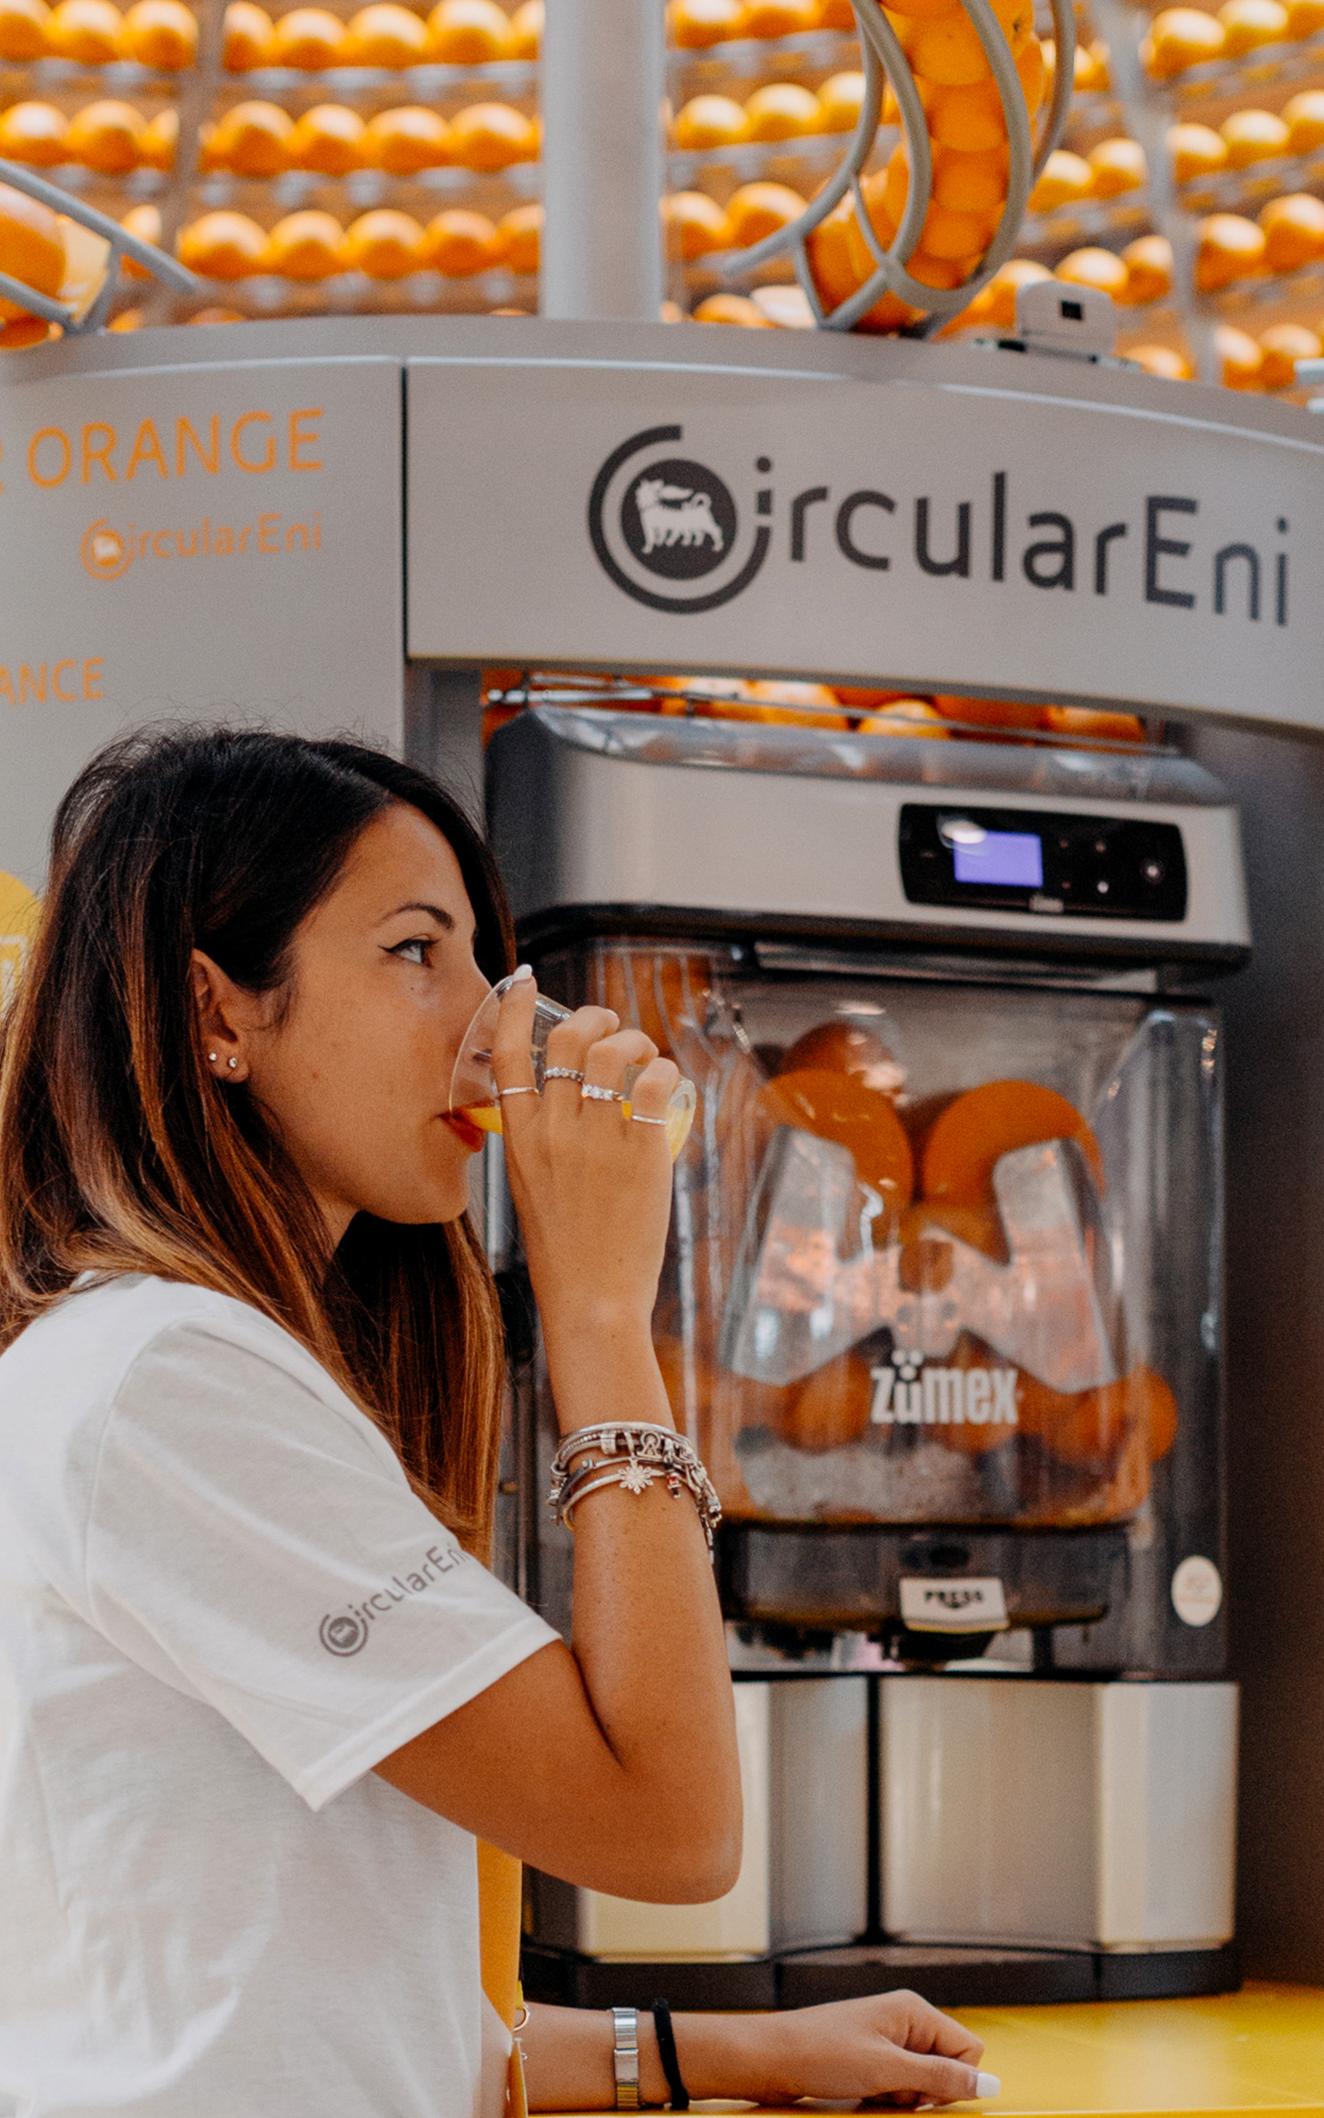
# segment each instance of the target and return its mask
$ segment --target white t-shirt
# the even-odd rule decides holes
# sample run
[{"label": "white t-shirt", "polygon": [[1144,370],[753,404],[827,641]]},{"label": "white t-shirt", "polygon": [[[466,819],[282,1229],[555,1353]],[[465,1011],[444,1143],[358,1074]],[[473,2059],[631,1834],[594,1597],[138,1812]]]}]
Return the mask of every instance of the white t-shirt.
[{"label": "white t-shirt", "polygon": [[415,1496],[389,1443],[294,1337],[244,1302],[142,1274],[77,1287],[0,1355],[0,2118],[453,2118],[486,2118],[502,2092],[480,1980],[475,1839],[370,1771],[390,1751],[474,1697],[558,1635],[461,1547]]}]

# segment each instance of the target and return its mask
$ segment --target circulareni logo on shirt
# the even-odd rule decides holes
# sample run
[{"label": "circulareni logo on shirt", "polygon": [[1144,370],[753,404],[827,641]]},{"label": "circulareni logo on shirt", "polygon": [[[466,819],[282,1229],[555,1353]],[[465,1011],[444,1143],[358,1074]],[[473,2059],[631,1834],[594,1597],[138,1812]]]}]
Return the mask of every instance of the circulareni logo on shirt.
[{"label": "circulareni logo on shirt", "polygon": [[375,1592],[361,1603],[350,1604],[339,1611],[327,1612],[319,1623],[319,1640],[328,1652],[341,1658],[357,1654],[367,1643],[371,1626],[409,1596],[419,1594],[428,1588],[434,1579],[453,1570],[471,1556],[458,1546],[429,1547],[422,1568],[408,1571],[403,1578],[396,1573],[387,1588]]}]

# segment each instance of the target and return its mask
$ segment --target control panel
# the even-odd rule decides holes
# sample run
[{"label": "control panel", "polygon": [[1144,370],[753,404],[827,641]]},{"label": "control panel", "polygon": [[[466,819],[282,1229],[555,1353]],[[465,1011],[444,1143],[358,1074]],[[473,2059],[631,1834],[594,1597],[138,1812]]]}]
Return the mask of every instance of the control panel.
[{"label": "control panel", "polygon": [[915,904],[1035,913],[1056,918],[1067,916],[1182,922],[1187,912],[1188,880],[1182,833],[1178,825],[1130,818],[907,802],[900,811],[899,865],[907,901]]}]

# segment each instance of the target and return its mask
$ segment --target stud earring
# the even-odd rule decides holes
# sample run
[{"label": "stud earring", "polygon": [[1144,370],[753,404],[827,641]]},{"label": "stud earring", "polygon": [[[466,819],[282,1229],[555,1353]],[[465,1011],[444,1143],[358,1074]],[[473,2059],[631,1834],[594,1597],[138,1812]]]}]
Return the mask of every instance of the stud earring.
[{"label": "stud earring", "polygon": [[215,1063],[219,1056],[217,1052],[212,1051],[207,1055],[210,1062]]},{"label": "stud earring", "polygon": [[232,1056],[227,1061],[228,1067],[232,1070],[237,1069],[239,1063],[236,1057]]}]

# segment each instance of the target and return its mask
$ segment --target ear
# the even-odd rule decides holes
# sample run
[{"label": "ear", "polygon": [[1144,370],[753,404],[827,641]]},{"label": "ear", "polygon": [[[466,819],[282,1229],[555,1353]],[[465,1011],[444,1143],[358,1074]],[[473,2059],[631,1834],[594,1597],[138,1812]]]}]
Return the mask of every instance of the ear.
[{"label": "ear", "polygon": [[195,949],[191,952],[190,975],[206,1069],[218,1078],[233,1083],[248,1079],[251,1058],[247,1047],[251,1026],[251,1000],[204,951]]}]

